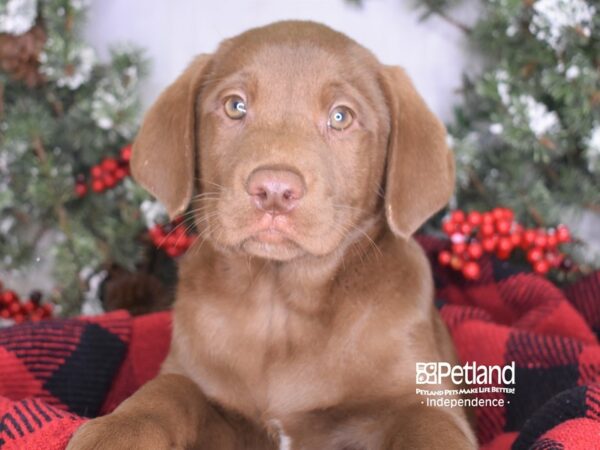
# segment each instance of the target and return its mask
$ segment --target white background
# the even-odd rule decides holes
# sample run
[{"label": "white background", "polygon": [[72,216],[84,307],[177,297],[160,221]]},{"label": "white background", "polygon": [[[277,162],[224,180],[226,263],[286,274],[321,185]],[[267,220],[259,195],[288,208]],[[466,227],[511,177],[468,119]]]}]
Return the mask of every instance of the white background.
[{"label": "white background", "polygon": [[[149,0],[96,0],[92,2],[86,36],[102,58],[106,58],[108,46],[117,42],[129,42],[145,48],[152,65],[150,77],[144,85],[142,94],[145,108],[151,103],[162,89],[178,75],[197,53],[212,52],[222,39],[233,36],[247,29],[283,19],[307,19],[321,22],[347,34],[374,52],[384,63],[404,66],[434,111],[447,120],[451,119],[452,106],[458,99],[456,91],[460,86],[461,74],[466,64],[471,64],[463,34],[460,30],[438,18],[419,21],[421,11],[414,10],[415,0],[366,0],[363,8],[354,7],[341,0]],[[459,11],[453,11],[453,15],[466,22],[472,21],[475,15],[467,5]]]}]

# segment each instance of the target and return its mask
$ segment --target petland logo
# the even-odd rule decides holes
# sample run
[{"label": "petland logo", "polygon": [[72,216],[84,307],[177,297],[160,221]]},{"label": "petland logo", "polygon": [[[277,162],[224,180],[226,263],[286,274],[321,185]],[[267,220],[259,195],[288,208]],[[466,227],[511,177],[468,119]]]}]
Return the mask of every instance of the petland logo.
[{"label": "petland logo", "polygon": [[492,366],[482,365],[477,365],[477,362],[467,363],[463,366],[457,365],[452,365],[447,362],[416,362],[416,383],[419,385],[438,385],[449,379],[453,384],[458,385],[466,384],[467,385],[515,385],[515,364],[514,360],[511,364],[503,366],[496,365]]},{"label": "petland logo", "polygon": [[[478,365],[474,362],[463,365],[452,365],[447,362],[438,362],[416,363],[416,381],[417,387],[416,394],[423,397],[421,403],[427,406],[452,408],[459,407],[503,407],[510,402],[508,395],[515,394],[515,361],[510,364],[503,366],[496,365],[492,366]],[[438,385],[452,381],[444,386]]]}]

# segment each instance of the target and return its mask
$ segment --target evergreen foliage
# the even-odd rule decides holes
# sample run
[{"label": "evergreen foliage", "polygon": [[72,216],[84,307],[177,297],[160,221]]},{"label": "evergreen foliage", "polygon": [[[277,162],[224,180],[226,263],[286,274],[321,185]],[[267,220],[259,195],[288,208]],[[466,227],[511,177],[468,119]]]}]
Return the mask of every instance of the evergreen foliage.
[{"label": "evergreen foliage", "polygon": [[[128,178],[114,188],[101,194],[91,192],[80,197],[75,189],[77,179],[87,175],[92,167],[107,157],[117,157],[121,148],[133,139],[138,123],[140,108],[138,86],[146,71],[146,63],[140,49],[122,46],[113,48],[108,63],[99,62],[92,48],[84,42],[81,31],[86,18],[86,3],[80,0],[0,0],[0,30],[3,46],[0,76],[1,108],[0,127],[0,273],[14,270],[36,271],[35,261],[41,252],[49,252],[57,288],[53,295],[67,313],[78,311],[85,291],[88,277],[106,263],[113,262],[132,268],[139,253],[137,239],[144,226],[139,205],[146,195]],[[16,76],[15,62],[12,47],[22,53],[18,40],[35,27],[43,29],[41,51],[34,59],[40,62],[29,69],[37,71],[41,79],[29,84]]]}]

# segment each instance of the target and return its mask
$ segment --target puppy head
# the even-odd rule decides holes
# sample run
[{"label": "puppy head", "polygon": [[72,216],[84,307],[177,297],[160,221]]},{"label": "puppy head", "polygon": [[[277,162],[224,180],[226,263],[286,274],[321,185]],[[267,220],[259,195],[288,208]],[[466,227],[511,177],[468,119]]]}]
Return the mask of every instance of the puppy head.
[{"label": "puppy head", "polygon": [[218,248],[278,260],[288,260],[305,255],[322,256],[363,235],[365,225],[384,211],[391,231],[407,239],[424,221],[446,203],[452,191],[454,176],[452,155],[446,145],[444,126],[434,117],[400,68],[383,66],[367,50],[345,36],[319,24],[307,22],[282,22],[249,31],[224,42],[213,55],[201,55],[159,98],[147,114],[134,145],[132,167],[133,177],[164,203],[172,218],[183,212],[192,203],[198,228]]}]

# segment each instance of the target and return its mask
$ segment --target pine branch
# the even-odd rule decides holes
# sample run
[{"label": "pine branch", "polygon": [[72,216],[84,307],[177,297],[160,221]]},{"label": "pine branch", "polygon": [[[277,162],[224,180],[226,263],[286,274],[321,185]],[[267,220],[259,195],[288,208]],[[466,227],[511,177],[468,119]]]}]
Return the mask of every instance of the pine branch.
[{"label": "pine branch", "polygon": [[480,195],[491,205],[493,205],[493,202],[484,184],[478,175],[470,166],[467,170],[470,182],[475,188]]},{"label": "pine branch", "polygon": [[[58,220],[59,229],[63,232],[67,239],[67,247],[75,264],[78,268],[77,272],[79,273],[83,267],[82,263],[73,244],[74,238],[70,222],[71,222],[68,212],[63,203],[54,197],[53,198],[53,206],[54,212]],[[50,173],[50,170],[47,153],[40,137],[36,135],[31,143],[38,158],[46,173]],[[80,297],[83,293],[83,286],[78,282]]]},{"label": "pine branch", "polygon": [[445,21],[449,24],[457,28],[463,32],[467,35],[469,35],[473,32],[472,28],[463,23],[449,15],[441,9],[437,9],[432,11],[433,14],[437,14],[441,19]]},{"label": "pine branch", "polygon": [[5,90],[4,83],[0,81],[0,120],[2,120],[4,116],[4,106],[5,108],[4,101],[4,92]]},{"label": "pine branch", "polygon": [[417,0],[417,4],[421,3],[421,7],[427,10],[420,19],[425,20],[431,15],[437,15],[449,24],[457,28],[468,35],[472,33],[472,29],[468,26],[450,15],[446,11],[455,2],[450,0]]}]

